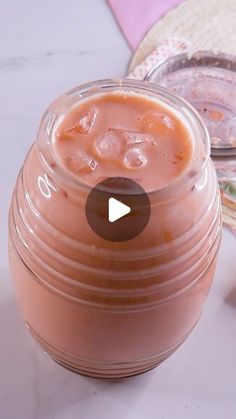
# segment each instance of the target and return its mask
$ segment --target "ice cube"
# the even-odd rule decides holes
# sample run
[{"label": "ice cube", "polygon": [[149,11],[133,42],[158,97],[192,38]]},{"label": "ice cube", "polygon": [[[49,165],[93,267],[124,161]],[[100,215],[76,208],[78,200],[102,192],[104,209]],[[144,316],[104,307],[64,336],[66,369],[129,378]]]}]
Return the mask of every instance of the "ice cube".
[{"label": "ice cube", "polygon": [[72,172],[76,174],[77,173],[83,172],[84,173],[88,173],[92,172],[96,169],[97,163],[91,156],[87,154],[83,151],[76,151],[70,155],[65,159],[65,163],[68,169]]},{"label": "ice cube", "polygon": [[169,130],[173,130],[175,127],[175,123],[173,119],[168,115],[162,112],[150,112],[144,116],[141,121],[142,130],[143,129],[149,131],[153,131],[157,133],[165,132]]},{"label": "ice cube", "polygon": [[99,138],[98,138],[95,144],[95,147],[97,151],[101,156],[109,158],[117,158],[122,157],[125,151],[125,140],[121,130],[119,129],[109,129]]},{"label": "ice cube", "polygon": [[146,165],[147,163],[147,161],[141,150],[137,147],[135,147],[126,151],[124,158],[124,161],[125,165],[131,168],[140,168]]},{"label": "ice cube", "polygon": [[93,108],[94,109],[90,109],[86,115],[79,121],[79,125],[81,128],[82,133],[89,134],[91,131],[95,123],[97,117],[97,113],[98,113],[97,109]]},{"label": "ice cube", "polygon": [[73,138],[77,136],[79,134],[90,134],[94,125],[96,121],[98,111],[94,108],[91,108],[79,121],[76,125],[65,132],[64,135],[65,139],[69,138]]},{"label": "ice cube", "polygon": [[123,130],[122,133],[126,143],[126,147],[127,147],[139,144],[146,145],[155,145],[157,144],[157,140],[152,136],[149,134],[133,131],[127,130]]}]

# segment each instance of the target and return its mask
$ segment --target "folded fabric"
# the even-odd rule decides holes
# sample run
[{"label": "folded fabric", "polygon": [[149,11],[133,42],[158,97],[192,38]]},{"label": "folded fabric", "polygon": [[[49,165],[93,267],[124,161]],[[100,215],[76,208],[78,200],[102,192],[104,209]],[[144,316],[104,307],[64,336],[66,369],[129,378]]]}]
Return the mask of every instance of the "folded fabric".
[{"label": "folded fabric", "polygon": [[162,17],[168,11],[182,2],[184,0],[107,0],[129,44],[133,50],[136,48],[146,33],[154,23]]}]

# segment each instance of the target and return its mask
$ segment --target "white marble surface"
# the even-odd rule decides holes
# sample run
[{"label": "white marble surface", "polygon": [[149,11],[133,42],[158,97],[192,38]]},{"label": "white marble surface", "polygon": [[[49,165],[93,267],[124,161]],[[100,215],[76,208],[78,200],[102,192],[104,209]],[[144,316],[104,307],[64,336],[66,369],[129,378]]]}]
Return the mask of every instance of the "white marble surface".
[{"label": "white marble surface", "polygon": [[42,0],[38,2],[30,0],[9,0],[1,3],[0,20],[0,123],[1,132],[0,151],[0,317],[0,419],[140,419],[146,417],[150,419],[210,419],[234,419],[236,415],[236,261],[235,253],[236,240],[228,231],[224,231],[216,277],[206,308],[200,322],[184,346],[160,367],[147,374],[121,382],[112,383],[93,380],[78,376],[53,363],[28,334],[17,312],[15,305],[7,264],[7,210],[17,171],[34,137],[41,114],[52,99],[69,88],[81,82],[102,77],[122,75],[131,53],[118,29],[110,12],[103,0]]}]

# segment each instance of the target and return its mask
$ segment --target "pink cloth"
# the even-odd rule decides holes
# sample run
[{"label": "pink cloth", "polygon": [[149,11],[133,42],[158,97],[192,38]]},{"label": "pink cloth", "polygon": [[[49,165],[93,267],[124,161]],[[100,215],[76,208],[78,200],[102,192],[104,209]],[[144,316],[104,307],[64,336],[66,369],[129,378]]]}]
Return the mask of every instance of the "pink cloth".
[{"label": "pink cloth", "polygon": [[134,51],[138,45],[151,26],[170,10],[171,8],[175,7],[184,0],[107,0],[128,42]]}]

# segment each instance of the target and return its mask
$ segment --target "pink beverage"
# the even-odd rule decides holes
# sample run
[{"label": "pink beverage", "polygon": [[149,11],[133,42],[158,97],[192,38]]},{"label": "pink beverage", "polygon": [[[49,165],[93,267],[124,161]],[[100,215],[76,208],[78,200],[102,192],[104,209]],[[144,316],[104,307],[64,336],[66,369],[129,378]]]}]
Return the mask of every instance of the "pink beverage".
[{"label": "pink beverage", "polygon": [[53,145],[57,157],[67,170],[81,181],[92,186],[96,185],[104,177],[122,176],[135,179],[144,187],[147,192],[163,188],[180,175],[189,163],[193,152],[191,133],[177,116],[163,103],[151,100],[147,96],[120,92],[113,92],[106,95],[102,94],[83,101],[70,110],[59,124],[54,137]]},{"label": "pink beverage", "polygon": [[[144,372],[158,365],[181,345],[199,319],[213,279],[220,238],[221,216],[217,180],[209,155],[209,137],[197,113],[186,103],[163,89],[142,82],[130,81],[105,81],[92,83],[79,87],[56,100],[44,114],[37,136],[20,172],[10,208],[9,239],[9,256],[18,305],[29,330],[42,346],[57,362],[79,373],[94,377],[113,378],[125,377]],[[151,204],[151,216],[144,230],[134,238],[123,242],[115,242],[103,239],[92,230],[87,221],[85,211],[86,201],[92,187],[102,180],[111,177],[123,177],[133,179],[146,190]]]}]

